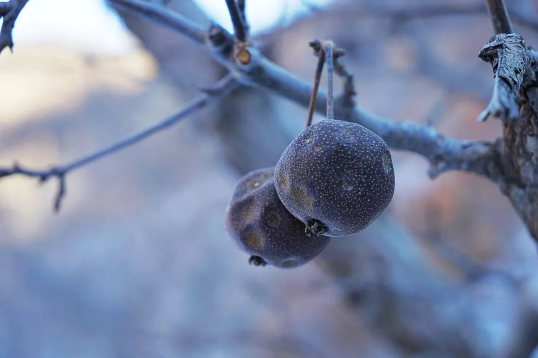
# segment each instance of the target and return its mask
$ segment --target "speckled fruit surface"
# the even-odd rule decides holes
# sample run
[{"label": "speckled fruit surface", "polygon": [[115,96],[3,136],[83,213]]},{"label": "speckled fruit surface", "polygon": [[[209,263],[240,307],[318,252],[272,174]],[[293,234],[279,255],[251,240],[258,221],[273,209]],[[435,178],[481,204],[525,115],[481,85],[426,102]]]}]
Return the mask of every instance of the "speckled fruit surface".
[{"label": "speckled fruit surface", "polygon": [[321,232],[329,236],[343,236],[353,234],[366,228],[388,205],[393,197],[395,181],[391,154],[385,142],[373,132],[358,124],[339,120],[323,120],[305,129],[286,149],[275,168],[275,187],[282,202],[289,211],[309,227],[313,233],[322,228]]},{"label": "speckled fruit surface", "polygon": [[226,225],[228,233],[239,245],[248,254],[261,257],[268,264],[282,268],[292,268],[305,264],[321,253],[331,239],[323,236],[314,237],[305,235],[305,225],[288,212],[278,197],[274,184],[274,167],[249,172],[238,181],[226,212]]}]

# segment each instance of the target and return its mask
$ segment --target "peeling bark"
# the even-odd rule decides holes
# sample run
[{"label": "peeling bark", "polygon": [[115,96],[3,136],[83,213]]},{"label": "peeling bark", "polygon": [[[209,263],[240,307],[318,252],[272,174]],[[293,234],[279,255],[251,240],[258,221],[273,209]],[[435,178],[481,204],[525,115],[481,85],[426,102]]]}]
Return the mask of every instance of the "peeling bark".
[{"label": "peeling bark", "polygon": [[478,57],[492,64],[495,80],[495,84],[492,98],[488,106],[478,120],[484,120],[490,115],[498,118],[502,121],[503,129],[503,137],[499,147],[501,175],[499,182],[502,191],[507,195],[518,214],[525,223],[534,239],[538,240],[538,126],[537,118],[538,108],[538,91],[536,79],[537,63],[534,51],[529,49],[522,37],[517,34],[502,34],[495,36],[481,51]]}]

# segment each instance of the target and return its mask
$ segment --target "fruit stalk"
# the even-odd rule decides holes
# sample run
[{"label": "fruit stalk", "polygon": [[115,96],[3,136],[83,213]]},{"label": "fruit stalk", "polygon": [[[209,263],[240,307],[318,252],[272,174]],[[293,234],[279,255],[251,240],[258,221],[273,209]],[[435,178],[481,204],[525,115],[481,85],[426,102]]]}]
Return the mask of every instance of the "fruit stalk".
[{"label": "fruit stalk", "polygon": [[328,83],[327,108],[327,119],[334,119],[334,105],[333,84],[333,78],[334,68],[333,59],[334,61],[333,53],[334,43],[328,39],[324,44],[324,50],[327,63]]}]

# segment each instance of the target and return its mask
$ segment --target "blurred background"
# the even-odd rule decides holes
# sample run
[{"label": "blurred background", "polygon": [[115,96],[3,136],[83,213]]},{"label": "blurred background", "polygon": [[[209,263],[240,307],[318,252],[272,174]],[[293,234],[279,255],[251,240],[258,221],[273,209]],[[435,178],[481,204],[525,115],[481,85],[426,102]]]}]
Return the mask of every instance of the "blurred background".
[{"label": "blurred background", "polygon": [[[0,358],[128,357],[538,357],[538,299],[537,248],[507,200],[495,184],[473,175],[451,171],[432,181],[427,177],[427,163],[415,154],[393,152],[396,176],[396,194],[389,208],[373,225],[355,237],[337,239],[313,262],[293,270],[254,267],[224,232],[224,212],[236,180],[248,171],[274,165],[285,147],[303,128],[307,110],[261,89],[239,89],[164,133],[67,176],[68,193],[60,215],[52,212],[55,182],[39,187],[34,180],[14,176],[0,181]],[[226,73],[203,48],[176,34],[127,12],[116,12],[100,0],[31,0],[22,12],[14,31],[15,49],[0,55],[0,166],[9,166],[15,161],[37,168],[70,161],[116,141],[179,110],[203,86],[208,86]],[[392,118],[430,124],[446,135],[469,139],[493,139],[501,135],[501,124],[495,120],[477,124],[475,119],[489,101],[493,85],[491,67],[476,56],[493,32],[483,1],[456,0],[247,0],[247,12],[255,42],[271,60],[310,82],[317,64],[307,41],[329,37],[348,52],[343,61],[355,75],[358,104],[367,110]],[[211,20],[231,28],[224,0],[171,0],[165,6],[207,26]],[[506,0],[516,30],[532,45],[538,45],[538,4],[530,0]]]}]

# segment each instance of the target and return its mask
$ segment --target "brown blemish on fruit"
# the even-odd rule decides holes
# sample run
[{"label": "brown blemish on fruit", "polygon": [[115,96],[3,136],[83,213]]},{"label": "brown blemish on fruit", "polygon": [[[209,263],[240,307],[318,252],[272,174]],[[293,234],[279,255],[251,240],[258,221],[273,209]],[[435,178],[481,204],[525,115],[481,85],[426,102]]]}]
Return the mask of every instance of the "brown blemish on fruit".
[{"label": "brown blemish on fruit", "polygon": [[247,249],[254,251],[259,251],[263,249],[264,243],[262,238],[258,233],[251,231],[247,233],[246,232],[243,242]]},{"label": "brown blemish on fruit", "polygon": [[350,134],[351,132],[347,129],[346,129],[342,132],[345,134]]},{"label": "brown blemish on fruit", "polygon": [[279,180],[282,185],[282,186],[287,187],[288,185],[288,181],[285,175],[280,172],[279,171],[278,178],[279,176]]},{"label": "brown blemish on fruit", "polygon": [[297,202],[302,202],[305,196],[305,192],[302,188],[298,187],[293,187],[292,190],[292,194],[294,198]]},{"label": "brown blemish on fruit", "polygon": [[295,260],[291,259],[287,259],[283,261],[282,260],[281,265],[283,267],[293,267],[295,264]]}]

